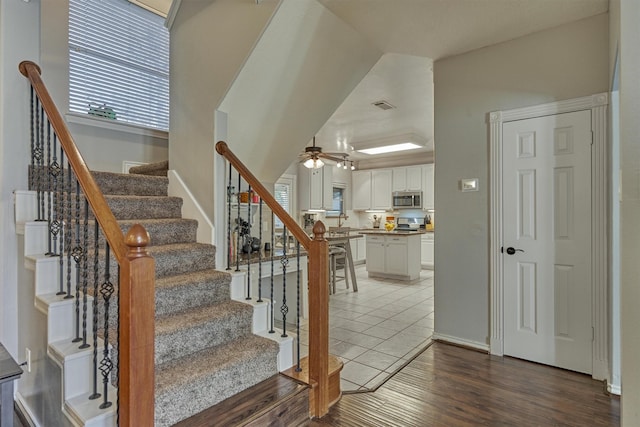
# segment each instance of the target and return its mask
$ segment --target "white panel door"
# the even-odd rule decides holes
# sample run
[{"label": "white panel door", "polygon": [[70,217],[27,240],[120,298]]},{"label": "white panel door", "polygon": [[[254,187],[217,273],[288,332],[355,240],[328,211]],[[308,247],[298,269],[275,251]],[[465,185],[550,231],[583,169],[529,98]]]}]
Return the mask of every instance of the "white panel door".
[{"label": "white panel door", "polygon": [[504,354],[585,373],[592,373],[591,271],[590,267],[591,245],[591,111],[576,112],[505,123],[503,127],[503,194],[504,328],[505,332]]}]

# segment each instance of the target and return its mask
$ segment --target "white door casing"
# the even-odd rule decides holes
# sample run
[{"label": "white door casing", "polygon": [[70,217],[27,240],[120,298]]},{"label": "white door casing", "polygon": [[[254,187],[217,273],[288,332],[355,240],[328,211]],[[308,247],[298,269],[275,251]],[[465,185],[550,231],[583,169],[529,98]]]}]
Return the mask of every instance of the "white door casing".
[{"label": "white door casing", "polygon": [[593,140],[591,155],[591,198],[590,202],[591,220],[591,252],[590,256],[591,282],[589,286],[592,298],[591,307],[591,325],[593,329],[593,340],[591,345],[592,371],[593,378],[609,380],[608,345],[609,312],[607,295],[608,291],[608,256],[607,235],[608,207],[607,129],[607,113],[608,95],[604,93],[575,99],[510,110],[492,112],[487,115],[490,126],[490,321],[490,353],[497,355],[504,355],[504,334],[505,330],[503,256],[500,252],[504,242],[503,229],[503,124],[514,121],[585,110],[590,111]]},{"label": "white door casing", "polygon": [[590,265],[591,245],[591,113],[587,110],[503,123],[503,233],[504,321],[504,354],[563,368],[590,374],[592,370],[591,273]]}]

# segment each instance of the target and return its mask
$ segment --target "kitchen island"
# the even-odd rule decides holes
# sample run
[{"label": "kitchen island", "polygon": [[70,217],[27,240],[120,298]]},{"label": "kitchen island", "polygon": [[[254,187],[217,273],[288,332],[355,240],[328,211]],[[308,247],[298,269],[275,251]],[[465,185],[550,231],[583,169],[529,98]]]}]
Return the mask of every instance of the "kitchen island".
[{"label": "kitchen island", "polygon": [[421,250],[421,237],[425,231],[391,231],[377,230],[371,229],[358,231],[366,236],[366,267],[369,277],[377,277],[404,280],[408,281],[420,278],[421,262],[420,256]]}]

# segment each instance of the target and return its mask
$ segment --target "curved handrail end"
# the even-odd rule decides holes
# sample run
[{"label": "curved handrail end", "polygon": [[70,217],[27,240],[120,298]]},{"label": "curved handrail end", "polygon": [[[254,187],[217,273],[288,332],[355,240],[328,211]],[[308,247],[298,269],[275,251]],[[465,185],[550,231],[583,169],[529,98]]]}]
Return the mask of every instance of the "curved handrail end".
[{"label": "curved handrail end", "polygon": [[219,153],[217,154],[224,155],[228,150],[228,146],[226,142],[224,141],[218,141],[215,146],[216,150]]},{"label": "curved handrail end", "polygon": [[29,60],[25,60],[25,61],[20,62],[19,67],[18,67],[20,72],[23,76],[28,77],[28,73],[27,68],[29,66],[33,66],[37,70],[38,74],[42,75],[41,70],[41,68],[35,63],[34,62]]}]

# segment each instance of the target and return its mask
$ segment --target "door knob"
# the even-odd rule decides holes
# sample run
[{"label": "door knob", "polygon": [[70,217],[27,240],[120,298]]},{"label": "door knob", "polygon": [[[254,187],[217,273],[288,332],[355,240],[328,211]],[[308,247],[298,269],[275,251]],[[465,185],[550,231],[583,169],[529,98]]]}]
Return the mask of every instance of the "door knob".
[{"label": "door knob", "polygon": [[517,252],[523,252],[524,254],[524,250],[520,249],[517,249],[512,247],[508,247],[506,250],[507,254],[512,255],[513,255]]}]

